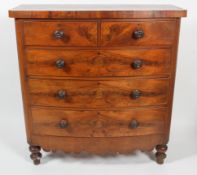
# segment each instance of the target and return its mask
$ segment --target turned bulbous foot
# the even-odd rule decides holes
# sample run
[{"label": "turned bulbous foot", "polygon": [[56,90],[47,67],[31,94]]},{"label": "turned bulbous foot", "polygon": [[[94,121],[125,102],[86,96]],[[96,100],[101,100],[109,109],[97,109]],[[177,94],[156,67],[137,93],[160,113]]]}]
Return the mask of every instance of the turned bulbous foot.
[{"label": "turned bulbous foot", "polygon": [[164,159],[168,156],[165,154],[167,150],[167,145],[157,145],[156,147],[156,151],[157,151],[155,155],[156,157],[156,162],[159,164],[163,164],[164,163]]},{"label": "turned bulbous foot", "polygon": [[35,165],[36,165],[40,164],[40,160],[42,156],[41,152],[40,154],[41,147],[39,146],[32,146],[32,144],[29,148],[29,149],[31,153],[30,157],[33,161]]}]

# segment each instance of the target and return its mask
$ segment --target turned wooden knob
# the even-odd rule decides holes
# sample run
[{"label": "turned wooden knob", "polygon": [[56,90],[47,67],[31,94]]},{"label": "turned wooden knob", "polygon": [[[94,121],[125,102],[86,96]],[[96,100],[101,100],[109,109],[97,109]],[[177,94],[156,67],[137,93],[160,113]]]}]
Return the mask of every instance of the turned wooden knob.
[{"label": "turned wooden knob", "polygon": [[138,59],[134,60],[131,64],[131,66],[133,69],[137,69],[141,68],[143,63],[142,60]]},{"label": "turned wooden knob", "polygon": [[136,128],[140,125],[139,124],[137,120],[132,120],[129,125],[131,129],[135,129]]},{"label": "turned wooden knob", "polygon": [[141,91],[136,89],[137,90],[133,90],[130,95],[131,98],[134,99],[138,99],[141,95],[142,94]]},{"label": "turned wooden knob", "polygon": [[65,65],[65,61],[62,59],[58,59],[55,64],[57,68],[63,68]]},{"label": "turned wooden knob", "polygon": [[62,39],[64,36],[64,32],[60,30],[56,30],[54,33],[54,37],[57,39]]},{"label": "turned wooden knob", "polygon": [[134,38],[132,39],[136,39],[136,40],[144,37],[144,31],[141,29],[136,29],[133,33],[132,37]]},{"label": "turned wooden knob", "polygon": [[61,120],[59,123],[59,127],[62,129],[69,127],[68,126],[68,121],[66,120]]},{"label": "turned wooden knob", "polygon": [[58,90],[57,95],[58,98],[60,99],[64,99],[66,96],[66,91],[64,90]]}]

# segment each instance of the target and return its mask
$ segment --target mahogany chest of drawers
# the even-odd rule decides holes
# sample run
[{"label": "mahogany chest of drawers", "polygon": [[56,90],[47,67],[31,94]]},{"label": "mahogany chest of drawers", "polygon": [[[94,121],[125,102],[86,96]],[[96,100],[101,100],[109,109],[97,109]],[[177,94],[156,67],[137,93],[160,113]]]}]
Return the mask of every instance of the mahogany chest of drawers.
[{"label": "mahogany chest of drawers", "polygon": [[23,97],[27,140],[30,145],[31,157],[35,164],[39,164],[41,157],[41,148],[45,151],[60,151],[78,153],[83,151],[96,154],[120,153],[124,154],[129,153],[137,149],[144,151],[150,151],[156,148],[156,161],[161,164],[166,156],[167,144],[169,137],[176,64],[177,51],[180,23],[180,18],[186,16],[186,11],[175,6],[141,5],[109,6],[93,6],[89,5],[83,6],[59,5],[23,5],[9,11],[9,16],[15,18],[22,93]]}]

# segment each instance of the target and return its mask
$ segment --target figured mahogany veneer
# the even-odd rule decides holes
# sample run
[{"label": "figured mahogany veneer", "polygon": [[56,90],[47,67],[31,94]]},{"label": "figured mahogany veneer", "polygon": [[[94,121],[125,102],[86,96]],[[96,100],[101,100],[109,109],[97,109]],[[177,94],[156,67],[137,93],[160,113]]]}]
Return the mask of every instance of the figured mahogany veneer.
[{"label": "figured mahogany veneer", "polygon": [[[120,79],[90,80],[53,80],[29,79],[29,90],[31,102],[32,105],[41,106],[49,106],[81,108],[123,108],[136,107],[156,105],[166,105],[168,100],[169,84],[169,79]],[[132,96],[135,90],[139,90],[140,94],[138,98],[135,98]],[[64,96],[60,97],[58,93],[61,91],[64,92]]]},{"label": "figured mahogany veneer", "polygon": [[[102,22],[101,25],[101,42],[103,46],[128,46],[143,45],[147,46],[148,45],[169,45],[173,43],[174,38],[174,34],[176,30],[176,22],[174,21],[170,21],[150,20],[146,20],[142,21],[137,21],[129,22],[131,21],[115,22]],[[144,32],[143,37],[138,39],[134,36],[134,32],[138,30]]]},{"label": "figured mahogany veneer", "polygon": [[[111,137],[134,136],[140,136],[150,134],[164,134],[164,123],[166,116],[166,108],[156,109],[152,109],[124,110],[113,110],[115,111],[107,110],[106,111],[100,110],[93,110],[95,111],[87,110],[74,111],[66,110],[54,110],[38,108],[32,108],[33,128],[33,133],[39,135],[60,136],[83,137]],[[135,121],[137,121],[137,126],[133,126]],[[66,123],[60,127],[62,121],[63,122]]]},{"label": "figured mahogany veneer", "polygon": [[100,4],[92,5],[66,5],[62,4],[56,5],[58,4],[48,5],[46,4],[42,5],[38,4],[30,5],[21,5],[9,11],[9,16],[14,18],[37,19],[94,19],[123,19],[130,18],[134,19],[145,18],[178,18],[187,16],[187,11],[181,8],[171,5],[147,5],[149,4],[141,5],[132,5],[128,4],[124,5],[117,4],[119,5],[108,4],[110,5],[98,5]]},{"label": "figured mahogany veneer", "polygon": [[169,136],[173,95],[180,22],[180,17],[186,16],[186,10],[173,6],[145,5],[101,6],[88,5],[84,6],[72,5],[23,5],[9,11],[10,17],[15,17],[22,92],[23,96],[27,140],[30,145],[31,158],[35,165],[39,164],[42,156],[41,149],[54,152],[58,150],[79,153],[84,151],[95,154],[129,153],[137,149],[145,151],[156,149],[156,161],[161,165],[166,157],[167,145]]},{"label": "figured mahogany veneer", "polygon": [[27,69],[27,74],[30,76],[50,76],[73,77],[91,77],[126,76],[135,76],[158,75],[169,75],[171,66],[171,53],[169,49],[135,49],[113,50],[77,50],[77,53],[75,50],[55,49],[26,49]]},{"label": "figured mahogany veneer", "polygon": [[[86,22],[84,21],[80,22],[76,21],[70,22],[46,22],[25,21],[24,26],[24,39],[25,45],[29,45],[48,46],[96,46],[97,44],[97,23],[95,22]],[[47,29],[45,30],[43,32],[43,29]],[[60,33],[58,36],[58,32]],[[62,35],[61,37],[61,33],[62,31]]]}]

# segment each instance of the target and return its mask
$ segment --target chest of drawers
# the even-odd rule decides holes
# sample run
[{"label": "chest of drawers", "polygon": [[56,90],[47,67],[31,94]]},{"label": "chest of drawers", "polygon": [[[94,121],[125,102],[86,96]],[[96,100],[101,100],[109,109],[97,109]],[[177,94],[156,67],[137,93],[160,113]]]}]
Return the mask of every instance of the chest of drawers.
[{"label": "chest of drawers", "polygon": [[161,164],[166,156],[167,145],[169,137],[176,64],[177,51],[180,23],[180,18],[186,16],[186,11],[173,6],[143,5],[108,6],[94,6],[88,5],[84,6],[56,5],[23,5],[9,11],[9,16],[15,18],[21,83],[24,107],[27,140],[30,146],[31,158],[35,164],[39,164],[41,157],[41,148],[45,151],[62,151],[79,153],[83,151],[96,154],[120,153],[124,154],[129,153],[137,149],[144,151],[150,151],[156,148],[156,161]]}]

